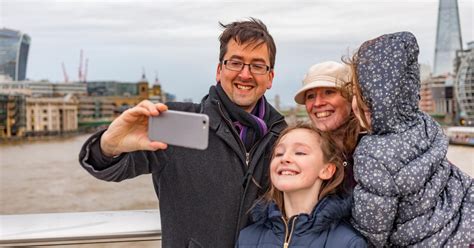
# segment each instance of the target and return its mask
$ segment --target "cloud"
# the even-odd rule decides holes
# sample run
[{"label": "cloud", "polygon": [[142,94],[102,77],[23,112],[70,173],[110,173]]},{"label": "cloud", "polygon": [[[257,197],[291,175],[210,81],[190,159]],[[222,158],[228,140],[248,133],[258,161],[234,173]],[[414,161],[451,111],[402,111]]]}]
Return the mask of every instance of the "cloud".
[{"label": "cloud", "polygon": [[[339,60],[342,55],[347,55],[365,40],[387,33],[405,30],[413,32],[417,36],[420,47],[420,62],[431,64],[433,60],[438,2],[434,0],[400,1],[387,0],[353,1],[336,0],[328,1],[250,1],[202,1],[100,0],[74,0],[70,1],[30,0],[3,0],[0,6],[0,25],[27,32],[32,38],[27,76],[34,79],[48,78],[54,81],[62,79],[61,62],[65,62],[72,75],[78,66],[79,50],[83,49],[89,60],[89,79],[113,79],[127,81],[138,80],[143,66],[147,69],[149,79],[153,77],[153,71],[158,71],[166,90],[177,94],[179,99],[192,97],[196,102],[206,93],[209,85],[213,83],[218,53],[218,36],[221,31],[218,22],[228,23],[254,16],[264,21],[273,35],[278,47],[275,83],[268,95],[280,94],[284,104],[292,104],[291,93],[299,86],[302,76],[311,64],[330,59]],[[461,0],[459,4],[464,42],[473,40],[473,1]]]}]

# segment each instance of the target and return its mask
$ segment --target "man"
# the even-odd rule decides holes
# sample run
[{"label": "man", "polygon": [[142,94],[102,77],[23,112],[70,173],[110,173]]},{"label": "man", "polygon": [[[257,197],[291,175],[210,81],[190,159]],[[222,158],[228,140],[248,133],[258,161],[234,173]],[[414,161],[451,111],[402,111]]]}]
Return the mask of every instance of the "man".
[{"label": "man", "polygon": [[[268,170],[272,146],[282,129],[286,127],[285,119],[265,100],[264,93],[272,87],[276,49],[273,39],[262,22],[256,19],[223,25],[224,30],[220,37],[220,52],[216,75],[217,85],[210,88],[209,93],[200,104],[182,103],[154,104],[146,100],[126,111],[113,122],[106,131],[95,134],[85,143],[80,154],[80,162],[87,171],[99,179],[111,181],[119,181],[147,173],[152,173],[155,190],[159,199],[162,224],[162,247],[232,247],[239,230],[248,224],[248,212],[255,199],[262,195],[268,187]],[[175,110],[204,113],[208,115],[210,120],[209,145],[206,150],[197,150],[163,144],[159,142],[151,142],[147,136],[147,122],[149,116],[155,116],[169,108]]]}]

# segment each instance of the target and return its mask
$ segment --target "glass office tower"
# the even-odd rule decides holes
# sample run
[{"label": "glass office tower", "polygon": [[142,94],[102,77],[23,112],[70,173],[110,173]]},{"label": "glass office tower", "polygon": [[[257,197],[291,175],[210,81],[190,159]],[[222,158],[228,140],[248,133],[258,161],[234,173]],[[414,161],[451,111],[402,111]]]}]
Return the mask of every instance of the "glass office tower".
[{"label": "glass office tower", "polygon": [[21,81],[26,79],[26,74],[28,54],[30,44],[31,40],[27,34],[22,33],[18,31],[2,28],[0,31],[0,74],[5,76],[15,81]]},{"label": "glass office tower", "polygon": [[439,0],[438,18],[437,27],[435,54],[433,75],[436,76],[449,74],[453,74],[453,61],[456,56],[456,51],[462,49],[462,41],[458,5],[457,0]]}]

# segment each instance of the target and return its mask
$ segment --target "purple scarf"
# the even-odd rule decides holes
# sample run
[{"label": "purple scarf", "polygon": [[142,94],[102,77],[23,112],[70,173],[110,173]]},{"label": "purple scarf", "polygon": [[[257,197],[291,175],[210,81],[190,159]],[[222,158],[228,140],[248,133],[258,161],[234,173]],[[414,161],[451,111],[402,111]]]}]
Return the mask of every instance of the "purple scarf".
[{"label": "purple scarf", "polygon": [[268,132],[267,124],[269,116],[268,110],[269,106],[264,96],[261,97],[257,103],[257,104],[250,114],[245,111],[230,100],[220,84],[215,85],[217,86],[211,88],[211,92],[215,90],[217,95],[224,107],[239,134],[239,136],[243,143],[248,153],[255,143]]}]

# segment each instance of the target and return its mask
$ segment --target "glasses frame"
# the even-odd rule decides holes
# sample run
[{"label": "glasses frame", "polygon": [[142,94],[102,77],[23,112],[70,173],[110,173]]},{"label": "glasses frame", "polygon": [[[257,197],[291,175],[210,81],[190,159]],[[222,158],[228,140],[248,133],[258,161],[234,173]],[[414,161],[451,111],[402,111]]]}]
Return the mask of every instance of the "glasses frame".
[{"label": "glasses frame", "polygon": [[[233,60],[232,59],[228,60],[225,60],[221,63],[224,64],[225,68],[232,71],[238,71],[238,72],[242,71],[245,66],[249,66],[249,71],[253,74],[261,75],[265,75],[267,73],[271,70],[271,67],[265,64],[260,64],[258,65],[262,65],[266,66],[266,68],[265,72],[261,73],[255,72],[251,69],[253,68],[252,65],[257,65],[255,64],[247,64],[237,60]],[[233,68],[229,68],[227,64],[230,60],[231,61],[242,63],[242,65],[240,69],[238,70]]]}]

